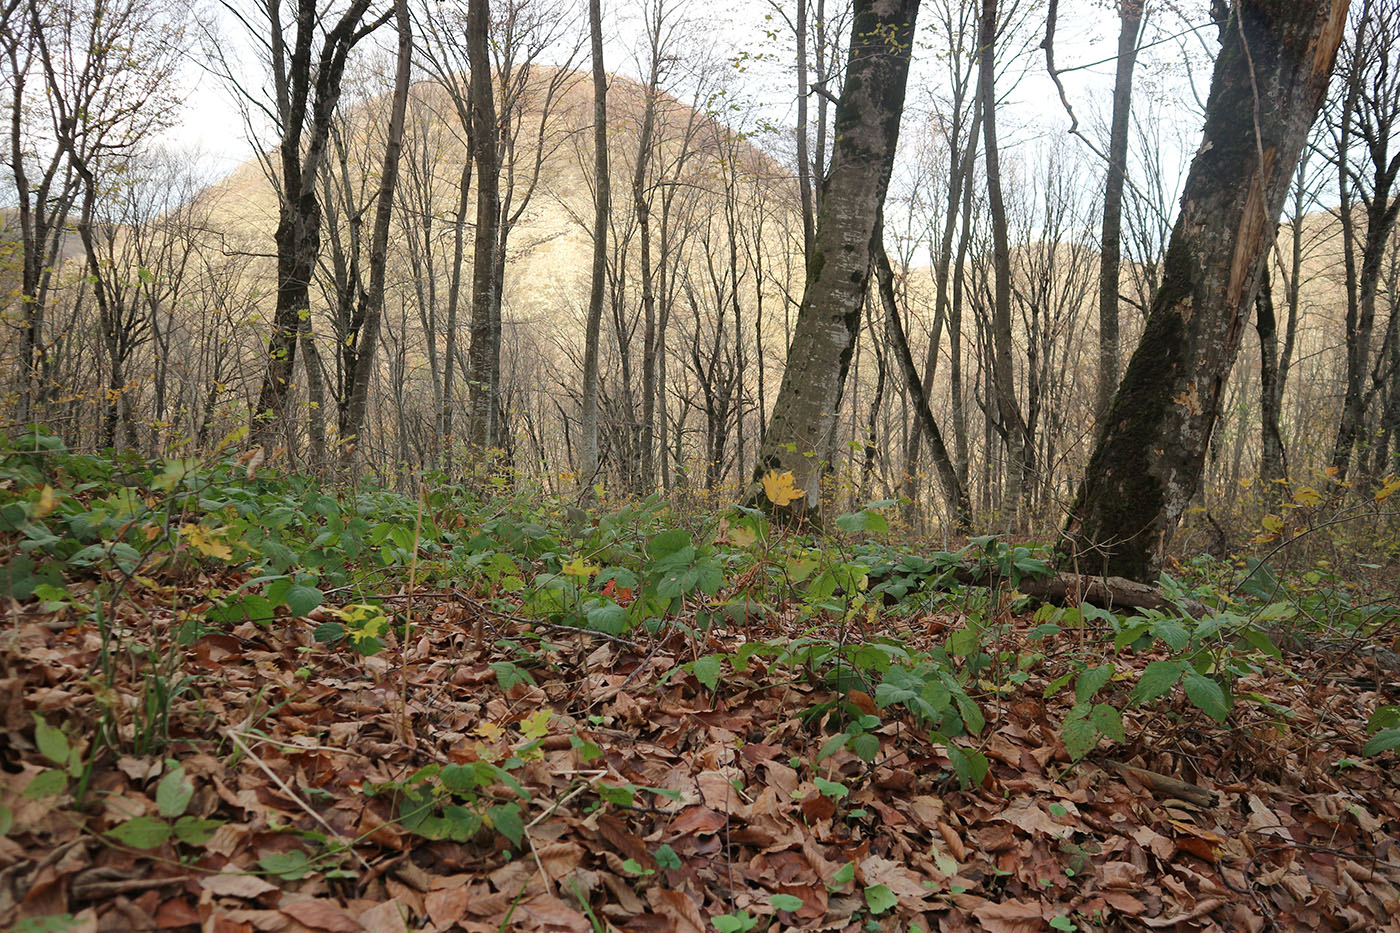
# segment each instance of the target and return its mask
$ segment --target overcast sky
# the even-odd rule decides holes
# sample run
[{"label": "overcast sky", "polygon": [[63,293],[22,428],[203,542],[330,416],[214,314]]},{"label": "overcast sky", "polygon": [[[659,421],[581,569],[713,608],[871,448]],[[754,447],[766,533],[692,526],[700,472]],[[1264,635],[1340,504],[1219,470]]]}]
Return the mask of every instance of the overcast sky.
[{"label": "overcast sky", "polygon": [[[1165,166],[1172,175],[1179,175],[1199,129],[1198,107],[1191,83],[1203,98],[1209,75],[1206,56],[1215,43],[1204,0],[1179,10],[1151,3],[1137,75],[1135,107],[1155,107],[1159,119],[1166,124]],[[793,78],[789,51],[765,36],[767,3],[736,0],[689,0],[682,13],[694,21],[699,41],[711,43],[721,60],[748,56],[744,72],[733,75],[738,94],[767,120],[788,127],[795,123]],[[1110,4],[1084,1],[1062,5],[1056,45],[1057,67],[1074,69],[1063,77],[1084,131],[1095,138],[1106,119],[1112,85],[1118,23]],[[196,157],[213,179],[228,173],[253,155],[237,106],[220,80],[191,61],[180,76],[187,89],[177,123],[166,133],[166,144]],[[1065,145],[1088,151],[1064,133],[1069,123],[1044,68],[1043,54],[1033,45],[1044,27],[1043,12],[1035,11],[1026,28],[1035,32],[1018,81],[998,115],[1007,157],[1031,165]],[[639,45],[638,0],[604,3],[608,69],[634,77],[638,67],[631,50]],[[937,81],[938,68],[927,49],[917,49],[908,98],[911,109],[917,107],[929,82]],[[227,15],[215,15],[212,31],[227,51],[245,45]],[[920,23],[924,41],[937,43],[939,37],[928,34],[934,18],[926,12]],[[905,140],[919,130],[913,115],[904,124]],[[1188,55],[1197,59],[1194,73],[1188,76],[1184,63]],[[378,38],[380,55],[389,39],[387,30]],[[770,61],[752,59],[765,52]],[[244,56],[250,73],[255,64]]]}]

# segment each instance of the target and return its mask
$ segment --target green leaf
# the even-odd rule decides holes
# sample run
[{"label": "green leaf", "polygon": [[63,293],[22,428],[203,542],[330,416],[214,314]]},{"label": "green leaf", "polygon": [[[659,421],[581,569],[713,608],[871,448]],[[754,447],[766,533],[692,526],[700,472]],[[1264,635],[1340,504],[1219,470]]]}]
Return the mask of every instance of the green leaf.
[{"label": "green leaf", "polygon": [[1113,676],[1115,669],[1112,664],[1105,664],[1096,667],[1087,669],[1080,673],[1076,681],[1075,689],[1077,702],[1086,702],[1096,694]]},{"label": "green leaf", "polygon": [[627,858],[622,864],[622,868],[627,874],[635,876],[654,875],[656,870],[643,867],[639,862],[631,858]]},{"label": "green leaf", "polygon": [[872,733],[861,733],[852,738],[850,742],[850,749],[859,759],[869,764],[873,763],[878,755],[880,748],[879,737]]},{"label": "green leaf", "polygon": [[1150,626],[1151,632],[1163,641],[1175,652],[1180,652],[1186,648],[1190,639],[1190,634],[1180,621],[1168,618],[1155,621]]},{"label": "green leaf", "polygon": [[582,738],[576,734],[570,736],[570,746],[578,751],[582,762],[586,763],[602,756],[604,751],[595,743]]},{"label": "green leaf", "polygon": [[755,927],[759,918],[750,916],[746,910],[731,914],[714,917],[711,921],[721,933],[745,933]]},{"label": "green leaf", "polygon": [[63,765],[67,763],[69,752],[69,744],[65,735],[58,729],[50,726],[36,713],[32,713],[35,724],[35,738],[36,744],[43,755],[55,764]]},{"label": "green leaf", "polygon": [[162,778],[157,787],[156,794],[156,802],[161,816],[171,819],[181,816],[189,805],[193,795],[193,786],[186,778],[182,766],[177,765]]},{"label": "green leaf", "polygon": [[898,899],[887,885],[877,884],[864,888],[864,901],[873,915],[883,913],[897,906]]},{"label": "green leaf", "polygon": [[832,879],[833,884],[842,885],[852,882],[854,878],[855,866],[854,862],[852,861],[846,863],[833,874]]},{"label": "green leaf", "polygon": [[779,893],[772,896],[770,902],[774,909],[782,911],[796,911],[802,908],[804,902],[798,897],[792,895]]},{"label": "green leaf", "polygon": [[534,685],[535,681],[529,671],[509,661],[492,662],[489,666],[496,674],[498,686],[504,691],[508,691],[518,684],[523,683]]},{"label": "green leaf", "polygon": [[1061,915],[1057,915],[1048,921],[1049,926],[1053,929],[1063,931],[1075,931],[1077,927],[1067,916]]},{"label": "green leaf", "polygon": [[1363,756],[1371,756],[1400,747],[1400,728],[1391,728],[1379,732],[1366,742],[1362,750]]},{"label": "green leaf", "polygon": [[7,835],[13,825],[13,812],[7,807],[0,804],[0,837]]},{"label": "green leaf", "polygon": [[153,849],[162,845],[170,838],[172,830],[170,824],[154,817],[140,816],[126,821],[109,831],[108,835],[120,843],[141,850]]},{"label": "green leaf", "polygon": [[949,654],[955,657],[962,657],[968,655],[977,650],[980,640],[980,631],[970,628],[962,628],[950,635],[946,642],[946,649]]},{"label": "green leaf", "polygon": [[295,617],[304,617],[321,605],[324,597],[321,591],[313,586],[302,584],[294,584],[288,588],[285,597],[285,602],[290,613]]},{"label": "green leaf", "polygon": [[1146,666],[1130,696],[1130,702],[1141,705],[1153,701],[1171,690],[1180,678],[1187,665],[1184,661],[1153,661]]},{"label": "green leaf", "polygon": [[610,600],[606,600],[603,604],[592,607],[587,611],[586,616],[588,627],[592,630],[620,636],[626,627],[627,619],[625,608]]},{"label": "green leaf", "polygon": [[509,803],[493,806],[486,811],[486,817],[494,828],[508,839],[516,847],[520,846],[525,830],[520,808],[517,804]]},{"label": "green leaf", "polygon": [[1228,701],[1222,688],[1214,679],[1207,677],[1192,669],[1184,674],[1182,681],[1187,696],[1195,705],[1212,718],[1221,723],[1226,721],[1229,711]]},{"label": "green leaf", "polygon": [[692,665],[692,672],[700,683],[710,691],[714,691],[717,686],[722,669],[721,660],[718,655],[711,654],[696,660]]},{"label": "green leaf", "polygon": [[1121,743],[1125,741],[1125,731],[1120,711],[1111,705],[1104,703],[1098,703],[1094,707],[1088,718],[1101,733],[1114,741]]},{"label": "green leaf", "polygon": [[1400,706],[1394,705],[1383,705],[1376,708],[1368,720],[1367,731],[1374,732],[1378,730],[1400,726]]},{"label": "green leaf", "polygon": [[1249,644],[1261,652],[1277,660],[1282,660],[1282,651],[1274,641],[1264,632],[1251,626],[1244,629],[1242,635]]},{"label": "green leaf", "polygon": [[682,866],[681,860],[672,847],[667,844],[661,844],[654,853],[654,857],[657,863],[662,869],[669,870],[679,870]]},{"label": "green leaf", "polygon": [[1101,734],[1099,729],[1091,720],[1081,718],[1071,721],[1067,721],[1061,730],[1061,738],[1065,745],[1067,751],[1073,760],[1079,760],[1096,746]]},{"label": "green leaf", "polygon": [[61,793],[66,789],[67,777],[61,770],[51,769],[39,773],[26,787],[22,793],[23,797],[30,799],[39,799],[57,795]]},{"label": "green leaf", "polygon": [[987,759],[977,750],[949,744],[944,747],[963,788],[980,785],[985,778],[989,767]]},{"label": "green leaf", "polygon": [[634,806],[636,786],[631,784],[618,786],[601,782],[597,782],[594,787],[600,798],[607,802],[618,806],[629,807]]},{"label": "green leaf", "polygon": [[174,823],[173,830],[175,837],[183,843],[194,846],[201,846],[205,844],[211,839],[218,827],[222,826],[227,821],[215,819],[202,819],[192,816],[183,816]]},{"label": "green leaf", "polygon": [[849,794],[849,790],[843,783],[835,782],[817,776],[814,780],[815,785],[821,794],[835,800],[845,797]]},{"label": "green leaf", "polygon": [[291,881],[303,878],[312,868],[312,862],[303,850],[295,849],[282,853],[275,853],[264,856],[258,860],[259,867],[283,880]]}]

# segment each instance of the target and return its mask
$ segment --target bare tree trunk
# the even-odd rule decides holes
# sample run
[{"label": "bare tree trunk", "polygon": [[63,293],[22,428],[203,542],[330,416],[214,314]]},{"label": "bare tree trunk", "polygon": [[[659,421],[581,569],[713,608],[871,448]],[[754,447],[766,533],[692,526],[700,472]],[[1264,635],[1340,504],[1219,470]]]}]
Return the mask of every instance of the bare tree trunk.
[{"label": "bare tree trunk", "polygon": [[445,325],[446,330],[444,367],[440,419],[444,469],[450,470],[451,466],[455,401],[455,367],[457,351],[457,326],[459,313],[465,241],[465,227],[472,173],[472,162],[469,154],[461,170],[453,243],[453,262],[448,291],[448,302]]},{"label": "bare tree trunk", "polygon": [[1099,297],[1099,360],[1095,416],[1100,424],[1107,414],[1118,379],[1118,354],[1119,332],[1118,319],[1122,208],[1126,169],[1133,73],[1137,54],[1137,41],[1142,22],[1145,0],[1118,0],[1120,27],[1108,155],[1109,159],[1101,232]]},{"label": "bare tree trunk", "polygon": [[598,432],[598,387],[599,345],[607,260],[607,235],[610,207],[610,190],[607,143],[607,79],[603,60],[600,0],[589,0],[589,16],[594,102],[595,210],[593,232],[593,252],[590,292],[585,334],[581,438],[581,479],[587,497],[594,484],[599,469]]},{"label": "bare tree trunk", "polygon": [[496,426],[499,386],[496,380],[500,350],[500,329],[492,314],[498,311],[496,265],[500,218],[499,169],[496,136],[497,125],[494,84],[488,48],[489,13],[488,0],[469,0],[467,29],[472,114],[471,145],[477,178],[476,223],[474,241],[469,362],[468,440],[478,453],[498,444]]},{"label": "bare tree trunk", "polygon": [[797,56],[797,134],[796,138],[799,192],[803,227],[804,257],[811,257],[814,240],[814,216],[810,154],[808,138],[808,107],[807,38],[808,0],[798,0],[795,24],[795,36]]},{"label": "bare tree trunk", "polygon": [[1021,510],[1031,476],[1034,452],[1017,398],[1012,343],[1010,255],[1007,218],[1001,183],[1000,156],[997,138],[995,77],[998,0],[983,0],[980,34],[980,91],[988,196],[992,224],[995,291],[991,325],[993,350],[992,371],[997,397],[1000,432],[1007,452],[1005,467],[1005,504],[1008,515],[1014,516]]},{"label": "bare tree trunk", "polygon": [[1346,22],[1347,0],[1243,0],[1235,6],[1223,35],[1207,106],[1204,136],[1188,175],[1163,274],[1140,345],[1131,360],[1096,445],[1064,531],[1071,559],[1087,568],[1143,581],[1155,575],[1179,518],[1197,490],[1209,442],[1220,412],[1222,391],[1232,368],[1293,170],[1324,95]]},{"label": "bare tree trunk", "polygon": [[398,40],[396,73],[370,249],[370,281],[368,290],[361,300],[362,325],[357,337],[353,357],[348,354],[350,385],[346,422],[342,427],[340,441],[344,455],[349,459],[360,444],[368,402],[369,388],[377,349],[384,302],[388,244],[394,197],[403,140],[405,116],[411,69],[412,39],[406,0],[396,0],[395,11]]},{"label": "bare tree trunk", "polygon": [[802,496],[786,507],[794,516],[819,510],[820,456],[835,425],[839,401],[856,340],[867,286],[871,240],[886,192],[897,143],[918,1],[857,0],[854,6],[849,65],[835,120],[832,162],[819,209],[813,252],[807,264],[806,285],[784,377],[746,499],[759,501],[762,475],[770,470],[791,471]]},{"label": "bare tree trunk", "polygon": [[1279,377],[1279,354],[1277,328],[1271,279],[1266,269],[1262,275],[1256,303],[1256,329],[1260,342],[1261,412],[1261,451],[1259,479],[1266,507],[1272,508],[1280,499],[1282,490],[1281,483],[1287,479],[1287,464],[1280,428],[1281,387]]},{"label": "bare tree trunk", "polygon": [[921,381],[910,350],[896,303],[893,285],[893,273],[878,228],[872,242],[872,257],[877,279],[877,287],[885,312],[893,349],[921,430],[928,435],[930,447],[945,500],[952,511],[956,527],[961,531],[971,528],[971,507],[964,481],[959,476],[945,446],[942,435],[930,408],[925,382]]}]

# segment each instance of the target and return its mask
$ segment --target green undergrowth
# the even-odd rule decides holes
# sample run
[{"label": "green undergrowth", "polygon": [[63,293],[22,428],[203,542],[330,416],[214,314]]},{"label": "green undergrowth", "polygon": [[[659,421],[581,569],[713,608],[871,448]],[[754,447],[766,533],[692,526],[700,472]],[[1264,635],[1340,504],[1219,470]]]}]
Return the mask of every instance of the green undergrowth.
[{"label": "green undergrowth", "polygon": [[[39,796],[69,795],[81,810],[94,772],[122,755],[162,756],[169,749],[171,711],[200,686],[184,664],[185,650],[202,636],[246,626],[280,626],[311,616],[320,651],[369,657],[410,640],[411,607],[458,595],[505,624],[490,650],[497,689],[508,691],[549,676],[557,633],[573,630],[629,644],[683,644],[686,662],[671,671],[716,695],[761,664],[765,678],[800,679],[826,688],[802,717],[822,748],[814,764],[845,750],[872,767],[881,753],[877,729],[897,718],[942,751],[950,784],[977,785],[988,775],[982,740],[1005,701],[1028,692],[1058,717],[1055,726],[1070,761],[1132,743],[1124,721],[1186,723],[1208,734],[1251,716],[1287,730],[1290,711],[1249,686],[1264,672],[1280,670],[1289,638],[1317,629],[1369,642],[1395,636],[1400,617],[1393,593],[1381,601],[1327,567],[1283,578],[1266,562],[1195,559],[1159,581],[1173,608],[1116,613],[1092,606],[1035,606],[1017,587],[1051,573],[1055,555],[1047,548],[976,536],[955,550],[932,550],[890,539],[885,501],[839,517],[821,539],[777,528],[758,510],[733,508],[720,514],[682,514],[657,497],[584,511],[501,479],[463,485],[427,477],[416,494],[248,469],[230,456],[155,461],[75,454],[52,436],[25,433],[0,448],[0,593],[21,611],[96,629],[102,645],[95,667],[101,713],[91,734],[71,735],[36,713],[34,742],[49,766],[24,793]],[[519,753],[496,762],[426,767],[391,785],[365,786],[366,794],[394,794],[403,828],[427,838],[466,839],[488,829],[519,843],[524,790],[510,775],[522,759]],[[112,830],[115,841],[137,848],[200,845],[213,827],[184,814],[190,783],[174,761],[157,791],[160,815]],[[1381,754],[1400,746],[1400,707],[1374,709],[1362,755]],[[649,789],[600,783],[593,791],[602,801],[626,805]],[[101,699],[122,676],[141,685],[135,705]],[[285,878],[318,866],[277,864],[264,868]],[[585,761],[590,743],[574,737]],[[835,798],[842,785],[823,778]]]}]

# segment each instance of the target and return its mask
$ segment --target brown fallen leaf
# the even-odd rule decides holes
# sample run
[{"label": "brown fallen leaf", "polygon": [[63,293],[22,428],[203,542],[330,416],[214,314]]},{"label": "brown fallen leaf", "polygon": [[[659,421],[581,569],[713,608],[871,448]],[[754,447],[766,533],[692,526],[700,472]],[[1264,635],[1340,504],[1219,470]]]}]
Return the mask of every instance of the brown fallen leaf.
[{"label": "brown fallen leaf", "polygon": [[677,933],[708,933],[707,926],[695,902],[683,892],[654,887],[648,890],[648,899],[657,912],[669,918],[674,922]]},{"label": "brown fallen leaf", "polygon": [[321,930],[330,933],[359,933],[361,925],[328,899],[308,898],[294,901],[281,905],[280,911],[313,930]]},{"label": "brown fallen leaf", "polygon": [[259,876],[242,872],[224,871],[203,878],[200,882],[201,887],[216,896],[223,896],[253,899],[279,889]]}]

